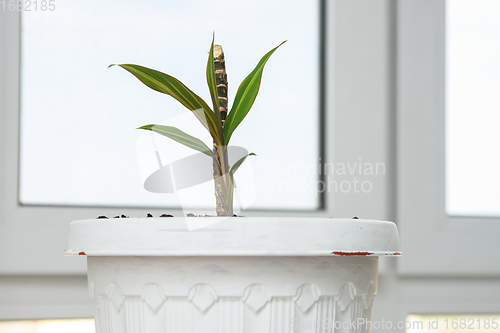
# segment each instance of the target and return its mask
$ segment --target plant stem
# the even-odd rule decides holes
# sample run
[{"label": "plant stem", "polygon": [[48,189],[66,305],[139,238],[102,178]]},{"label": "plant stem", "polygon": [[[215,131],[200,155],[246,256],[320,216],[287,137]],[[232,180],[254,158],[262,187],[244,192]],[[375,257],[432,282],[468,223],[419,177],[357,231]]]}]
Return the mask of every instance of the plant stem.
[{"label": "plant stem", "polygon": [[[213,172],[216,202],[216,210],[218,216],[233,216],[233,182],[229,172],[229,165],[228,160],[227,147],[219,147],[215,141],[213,150],[217,160],[214,160],[213,165]],[[226,120],[228,106],[227,89],[228,89],[227,74],[225,68],[224,54],[221,45],[214,45],[214,61],[216,84],[219,106],[219,110],[221,117],[222,128],[224,128],[225,118]]]}]

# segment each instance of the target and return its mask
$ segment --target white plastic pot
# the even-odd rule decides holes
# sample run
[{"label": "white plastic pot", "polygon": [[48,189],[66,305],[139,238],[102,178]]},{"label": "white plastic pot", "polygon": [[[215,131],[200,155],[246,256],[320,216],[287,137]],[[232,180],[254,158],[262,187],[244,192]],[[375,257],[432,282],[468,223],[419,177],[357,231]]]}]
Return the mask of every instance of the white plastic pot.
[{"label": "white plastic pot", "polygon": [[[370,320],[373,299],[377,291],[378,256],[399,256],[399,240],[396,225],[390,222],[350,219],[306,218],[246,218],[230,218],[211,226],[192,231],[187,231],[185,218],[140,218],[73,221],[70,226],[66,255],[86,255],[88,263],[88,285],[95,309],[96,328],[98,333],[195,333],[334,332],[368,332],[366,322]],[[190,219],[208,219],[202,217]]]}]

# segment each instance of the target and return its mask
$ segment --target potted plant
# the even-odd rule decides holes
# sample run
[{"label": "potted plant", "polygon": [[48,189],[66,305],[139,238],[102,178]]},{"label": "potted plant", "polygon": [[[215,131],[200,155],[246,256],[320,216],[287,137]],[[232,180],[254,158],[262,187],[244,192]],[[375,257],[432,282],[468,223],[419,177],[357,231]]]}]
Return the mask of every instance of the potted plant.
[{"label": "potted plant", "polygon": [[[138,128],[156,132],[198,151],[212,159],[217,215],[225,218],[207,228],[189,231],[183,218],[152,218],[98,219],[75,221],[70,224],[66,255],[86,255],[88,264],[88,285],[95,309],[96,328],[98,333],[119,332],[149,333],[162,332],[311,332],[332,332],[339,329],[350,330],[353,320],[359,332],[366,332],[377,285],[378,256],[399,255],[399,240],[395,223],[355,219],[305,218],[242,218],[233,216],[234,174],[250,152],[230,164],[228,144],[234,131],[248,113],[258,93],[264,65],[281,44],[267,53],[241,84],[228,114],[227,85],[222,48],[211,41],[206,75],[212,101],[212,109],[199,97],[174,77],[142,66],[127,64],[119,65],[152,89],[172,96],[189,109],[209,132],[213,140],[213,150],[198,139],[173,127],[161,125],[147,125]],[[203,224],[206,217],[188,217]]]}]

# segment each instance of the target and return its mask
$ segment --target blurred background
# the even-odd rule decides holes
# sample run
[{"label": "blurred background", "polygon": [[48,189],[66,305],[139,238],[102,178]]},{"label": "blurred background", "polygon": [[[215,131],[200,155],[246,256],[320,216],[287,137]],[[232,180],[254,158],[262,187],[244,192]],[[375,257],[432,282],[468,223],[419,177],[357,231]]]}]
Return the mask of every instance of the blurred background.
[{"label": "blurred background", "polygon": [[[322,216],[396,221],[400,232],[403,258],[381,258],[378,293],[373,310],[372,321],[435,320],[472,319],[476,326],[468,326],[467,332],[500,332],[500,328],[479,328],[477,324],[500,316],[500,152],[500,62],[500,2],[496,0],[344,0],[281,1],[275,0],[100,1],[47,0],[39,2],[5,0],[0,5],[0,332],[93,332],[91,301],[87,294],[85,258],[62,257],[69,222],[101,215],[157,216],[164,213],[182,216],[178,194],[152,194],[143,189],[147,159],[158,151],[165,158],[190,153],[181,146],[134,129],[150,123],[175,124],[210,144],[210,139],[192,115],[171,97],[150,90],[121,68],[107,66],[114,63],[135,63],[174,75],[206,101],[210,99],[205,80],[205,68],[212,36],[224,48],[229,85],[229,106],[240,84],[265,53],[287,39],[266,64],[257,101],[232,138],[232,143],[258,154],[246,162],[253,171],[256,198],[243,214],[247,216]],[[213,197],[195,198],[188,206],[210,213],[215,201]],[[449,332],[453,327],[429,328],[427,322],[420,331]],[[371,331],[406,331],[396,327],[373,327]]]}]

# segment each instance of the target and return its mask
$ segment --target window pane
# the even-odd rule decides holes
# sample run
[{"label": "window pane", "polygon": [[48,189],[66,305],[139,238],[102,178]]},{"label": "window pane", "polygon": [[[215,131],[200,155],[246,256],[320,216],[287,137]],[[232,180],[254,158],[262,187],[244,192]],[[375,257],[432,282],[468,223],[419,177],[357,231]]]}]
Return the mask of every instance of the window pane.
[{"label": "window pane", "polygon": [[446,64],[447,68],[446,87],[447,122],[446,126],[447,202],[447,213],[453,215],[500,216],[500,129],[500,61],[500,2],[496,0],[453,0],[447,2],[447,35]]},{"label": "window pane", "polygon": [[[314,171],[319,158],[319,2],[285,1],[250,0],[246,1],[137,1],[89,0],[58,2],[54,11],[24,12],[22,18],[21,139],[20,199],[23,204],[159,207],[179,207],[179,195],[150,193],[143,189],[143,181],[148,175],[147,159],[154,155],[154,144],[161,145],[163,157],[186,155],[194,152],[157,135],[153,137],[148,133],[134,129],[142,125],[158,123],[177,124],[190,134],[202,138],[210,146],[210,138],[194,117],[171,97],[150,90],[123,69],[117,67],[107,68],[111,63],[135,63],[172,74],[211,104],[205,77],[205,68],[213,30],[224,49],[228,74],[230,107],[240,83],[253,69],[263,55],[284,40],[289,39],[270,59],[265,68],[259,95],[251,111],[232,136],[232,144],[258,154],[244,162],[253,168],[256,197],[250,209],[289,209],[310,210],[318,207],[318,196],[315,190],[318,176]],[[215,207],[212,189],[210,196],[191,202],[195,206]]]}]

